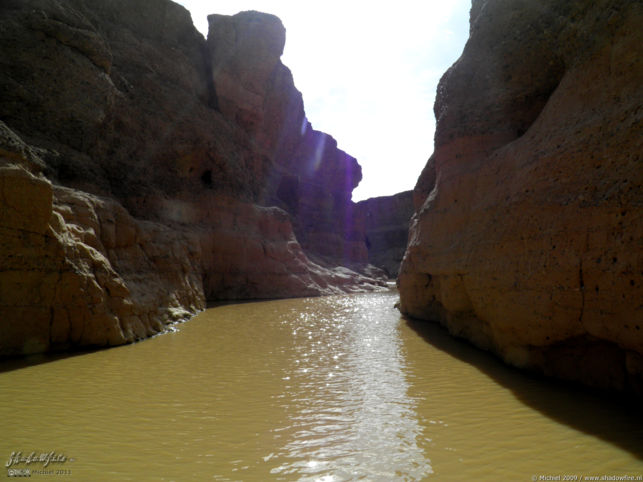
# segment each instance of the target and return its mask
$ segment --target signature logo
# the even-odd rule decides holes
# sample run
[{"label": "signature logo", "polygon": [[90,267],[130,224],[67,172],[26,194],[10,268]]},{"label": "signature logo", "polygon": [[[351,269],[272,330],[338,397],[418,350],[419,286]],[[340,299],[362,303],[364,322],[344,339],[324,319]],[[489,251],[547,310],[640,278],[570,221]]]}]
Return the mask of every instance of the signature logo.
[{"label": "signature logo", "polygon": [[66,462],[73,462],[74,459],[69,458],[64,454],[53,451],[40,453],[33,451],[27,455],[20,451],[13,451],[4,466],[8,468],[24,464],[24,465],[41,464],[43,468],[47,467],[51,464],[62,464]]}]

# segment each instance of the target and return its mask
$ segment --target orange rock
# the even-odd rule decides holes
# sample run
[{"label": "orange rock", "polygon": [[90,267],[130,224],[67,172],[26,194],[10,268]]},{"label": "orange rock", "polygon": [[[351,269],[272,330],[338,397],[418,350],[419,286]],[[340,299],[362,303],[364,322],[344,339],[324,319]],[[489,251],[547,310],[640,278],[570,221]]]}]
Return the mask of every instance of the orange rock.
[{"label": "orange rock", "polygon": [[[4,145],[0,159],[0,314],[0,355],[18,355],[83,345],[117,345],[156,333],[164,327],[149,320],[176,321],[190,316],[204,307],[205,302],[199,279],[198,253],[186,247],[187,236],[159,225],[137,223],[117,202],[98,198],[89,194],[52,185],[48,180],[30,173],[26,168],[28,161],[23,157],[28,147],[19,144],[17,136],[0,123],[0,144]],[[105,238],[110,249],[104,248],[100,219],[118,219],[116,234],[108,230]],[[151,246],[150,251],[162,252],[167,267],[166,271],[155,258],[144,253],[146,246]],[[184,314],[177,318],[176,311],[181,310]]]},{"label": "orange rock", "polygon": [[412,316],[441,322],[453,333],[497,353],[509,363],[595,386],[642,391],[643,372],[638,361],[643,353],[643,193],[643,171],[641,164],[643,64],[639,54],[643,13],[640,1],[623,1],[608,8],[601,2],[582,2],[574,5],[554,0],[531,4],[511,4],[489,0],[474,2],[471,15],[471,37],[461,57],[441,79],[435,108],[437,119],[435,150],[415,188],[416,211],[399,280],[402,312]]}]

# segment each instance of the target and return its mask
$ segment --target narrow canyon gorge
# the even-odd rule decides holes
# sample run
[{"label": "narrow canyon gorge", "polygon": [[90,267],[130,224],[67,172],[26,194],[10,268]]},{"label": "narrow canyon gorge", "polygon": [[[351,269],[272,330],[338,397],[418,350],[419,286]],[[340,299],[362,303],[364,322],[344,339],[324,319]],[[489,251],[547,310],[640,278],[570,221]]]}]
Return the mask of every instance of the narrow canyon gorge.
[{"label": "narrow canyon gorge", "polygon": [[0,357],[126,344],[164,331],[170,323],[188,319],[214,301],[301,297],[386,290],[388,279],[397,278],[402,315],[443,324],[449,332],[499,356],[510,365],[595,387],[643,394],[643,182],[642,140],[643,66],[641,58],[643,7],[639,0],[545,1],[472,0],[469,38],[462,55],[440,80],[434,110],[437,123],[434,150],[412,191],[355,203],[351,194],[363,176],[358,160],[340,149],[331,135],[315,130],[306,117],[303,100],[289,69],[281,62],[287,32],[277,16],[251,11],[231,16],[210,14],[207,39],[195,29],[188,10],[168,0],[3,0],[0,9]]},{"label": "narrow canyon gorge", "polygon": [[16,355],[86,346],[119,345],[161,332],[169,322],[186,319],[204,308],[207,300],[275,298],[376,290],[386,285],[385,272],[369,264],[364,229],[350,195],[361,179],[361,167],[329,135],[314,130],[306,119],[300,92],[295,89],[291,72],[280,62],[286,31],[277,16],[248,11],[231,17],[212,14],[207,42],[195,29],[187,9],[168,1],[27,1],[4,1],[0,7],[0,206],[0,355]]}]

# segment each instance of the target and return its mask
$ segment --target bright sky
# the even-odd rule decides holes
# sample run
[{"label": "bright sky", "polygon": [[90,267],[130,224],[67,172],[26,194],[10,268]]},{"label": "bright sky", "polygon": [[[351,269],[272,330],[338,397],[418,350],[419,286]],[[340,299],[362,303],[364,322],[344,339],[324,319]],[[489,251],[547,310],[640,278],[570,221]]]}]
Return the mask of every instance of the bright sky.
[{"label": "bright sky", "polygon": [[420,173],[432,151],[435,126],[433,106],[437,84],[441,76],[460,55],[468,36],[468,19],[471,0],[398,0],[394,1],[354,0],[295,1],[291,0],[179,0],[191,13],[196,27],[207,37],[207,15],[212,13],[231,14],[246,10],[256,10],[277,15],[286,27],[286,44],[282,61],[292,71],[296,87],[302,92],[307,117],[315,129],[328,133],[336,139],[340,148],[356,158],[362,167],[363,179],[353,193],[353,201],[379,196],[389,195],[413,188]]}]

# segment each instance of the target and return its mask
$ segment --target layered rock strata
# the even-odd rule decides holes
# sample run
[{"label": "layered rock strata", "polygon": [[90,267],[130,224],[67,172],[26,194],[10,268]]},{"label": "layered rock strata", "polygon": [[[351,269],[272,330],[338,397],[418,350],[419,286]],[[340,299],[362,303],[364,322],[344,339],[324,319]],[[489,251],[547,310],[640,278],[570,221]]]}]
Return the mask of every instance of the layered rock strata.
[{"label": "layered rock strata", "polygon": [[[164,329],[166,323],[188,317],[205,306],[205,300],[299,296],[374,289],[383,282],[344,268],[331,269],[312,262],[305,248],[315,255],[316,234],[334,239],[328,264],[341,265],[345,251],[365,261],[364,251],[340,225],[322,223],[323,217],[351,210],[350,193],[362,174],[356,161],[335,147],[331,138],[310,128],[289,71],[279,62],[285,29],[275,17],[249,12],[227,20],[243,24],[232,38],[242,43],[279,47],[255,51],[229,44],[223,18],[206,42],[193,26],[187,10],[167,0],[109,0],[88,3],[81,0],[4,0],[0,5],[0,246],[0,355],[14,355],[88,345],[114,345],[145,337]],[[259,104],[228,92],[221,74],[227,73],[235,85],[261,96]],[[310,227],[301,222],[308,206],[324,198],[334,202],[319,207]],[[296,236],[308,239],[303,249]],[[308,196],[309,184],[317,194]]]},{"label": "layered rock strata", "polygon": [[460,59],[446,72],[439,85],[435,106],[437,122],[435,149],[415,187],[415,209],[409,243],[399,278],[402,311],[410,316],[437,321],[447,326],[450,331],[500,355],[507,363],[593,386],[643,392],[643,194],[642,128],[643,64],[641,57],[643,10],[641,2],[629,0],[516,2],[497,0],[476,0],[472,4],[470,38]]},{"label": "layered rock strata", "polygon": [[363,220],[365,232],[365,243],[367,247],[369,263],[384,270],[389,278],[396,278],[406,249],[410,220],[414,212],[413,201],[413,191],[406,191],[395,195],[372,198],[357,203],[358,216]]}]

